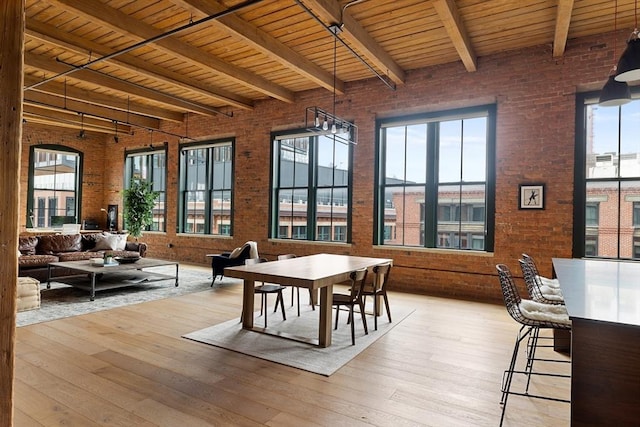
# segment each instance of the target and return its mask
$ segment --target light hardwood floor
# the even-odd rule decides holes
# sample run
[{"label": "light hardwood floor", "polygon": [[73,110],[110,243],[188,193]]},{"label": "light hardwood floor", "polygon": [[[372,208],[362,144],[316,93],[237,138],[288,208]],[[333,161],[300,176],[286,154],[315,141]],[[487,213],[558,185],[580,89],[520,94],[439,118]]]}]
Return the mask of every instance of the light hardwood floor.
[{"label": "light hardwood floor", "polygon": [[[375,425],[380,426],[497,426],[500,418],[500,384],[503,370],[507,367],[518,327],[502,306],[390,292],[391,307],[415,308],[415,312],[332,376],[325,377],[181,338],[183,334],[237,317],[241,310],[242,289],[239,285],[23,327],[17,330],[15,400],[15,426],[179,426],[243,425],[300,426],[306,425],[341,426]],[[516,396],[510,396],[505,426],[568,426],[569,404]],[[536,378],[530,391],[568,398],[570,387],[567,379]]]}]

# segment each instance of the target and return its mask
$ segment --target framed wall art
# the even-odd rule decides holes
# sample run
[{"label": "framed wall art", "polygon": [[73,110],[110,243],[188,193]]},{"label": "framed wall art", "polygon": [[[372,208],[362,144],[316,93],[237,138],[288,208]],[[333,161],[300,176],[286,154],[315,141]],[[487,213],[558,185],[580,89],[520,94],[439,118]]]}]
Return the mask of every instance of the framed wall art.
[{"label": "framed wall art", "polygon": [[544,191],[545,187],[544,184],[519,184],[519,209],[544,209]]}]

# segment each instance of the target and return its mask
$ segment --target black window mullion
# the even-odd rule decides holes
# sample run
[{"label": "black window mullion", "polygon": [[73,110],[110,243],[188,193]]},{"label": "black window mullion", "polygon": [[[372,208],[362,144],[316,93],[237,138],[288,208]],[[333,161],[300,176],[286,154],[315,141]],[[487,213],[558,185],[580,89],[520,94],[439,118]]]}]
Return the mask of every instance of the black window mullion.
[{"label": "black window mullion", "polygon": [[425,232],[424,241],[425,247],[429,247],[433,248],[437,246],[437,227],[438,187],[438,152],[438,139],[439,135],[438,128],[438,123],[432,122],[427,124],[427,133],[426,138],[427,142],[426,159],[427,164],[426,171],[427,174],[425,188]]}]

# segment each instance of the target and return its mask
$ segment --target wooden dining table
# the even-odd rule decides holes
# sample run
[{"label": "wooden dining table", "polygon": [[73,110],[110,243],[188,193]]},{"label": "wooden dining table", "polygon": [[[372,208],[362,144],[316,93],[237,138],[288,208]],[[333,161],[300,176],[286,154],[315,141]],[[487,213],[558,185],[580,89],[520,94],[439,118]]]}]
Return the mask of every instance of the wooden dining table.
[{"label": "wooden dining table", "polygon": [[[349,280],[349,276],[352,271],[364,268],[370,269],[377,265],[393,261],[391,259],[329,254],[324,253],[288,259],[226,268],[223,273],[228,277],[244,279],[243,298],[243,329],[261,332],[314,344],[320,347],[330,347],[332,339],[332,311],[333,285],[342,282]],[[313,291],[320,290],[318,340],[288,335],[274,330],[254,326],[254,294],[255,282],[262,282],[307,288]]]}]

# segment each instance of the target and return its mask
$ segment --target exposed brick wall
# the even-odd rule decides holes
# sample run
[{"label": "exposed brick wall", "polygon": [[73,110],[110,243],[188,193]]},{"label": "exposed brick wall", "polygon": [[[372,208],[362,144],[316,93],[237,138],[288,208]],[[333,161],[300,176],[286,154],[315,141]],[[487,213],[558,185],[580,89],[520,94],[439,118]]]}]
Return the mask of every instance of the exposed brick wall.
[{"label": "exposed brick wall", "polygon": [[[257,240],[261,255],[272,259],[278,254],[291,252],[301,255],[323,252],[394,258],[391,287],[429,294],[497,301],[501,299],[495,268],[496,263],[507,263],[516,275],[520,275],[517,259],[523,251],[537,258],[542,275],[551,275],[551,257],[571,257],[572,222],[575,97],[576,91],[600,89],[614,61],[610,35],[568,41],[565,56],[553,59],[550,45],[478,58],[478,72],[468,73],[460,62],[407,72],[405,84],[392,91],[376,78],[346,84],[346,95],[338,96],[337,115],[355,120],[360,130],[354,161],[353,242],[349,245],[332,245],[304,242],[268,242],[268,221],[270,131],[304,126],[304,107],[315,105],[331,110],[332,94],[324,89],[298,94],[294,104],[268,100],[256,102],[254,111],[234,110],[233,117],[189,115],[188,124],[163,123],[163,130],[196,138],[235,137],[235,234],[233,238],[204,238],[176,235],[176,220],[178,173],[178,138],[154,134],[154,143],[168,142],[168,233],[146,233],[142,239],[150,244],[149,255],[200,263],[206,263],[205,254],[229,250],[249,240]],[[402,249],[372,246],[375,142],[375,118],[497,103],[496,212],[495,253],[481,255],[451,251]],[[72,141],[93,154],[85,156],[84,212],[91,213],[109,203],[121,203],[124,149],[149,145],[150,137],[148,131],[137,131],[133,136],[121,136],[119,145],[106,137],[101,147],[99,142]],[[545,210],[518,210],[518,183],[544,182],[546,186]],[[35,131],[25,132],[25,138],[34,137]],[[627,37],[620,32],[617,38]]]}]

